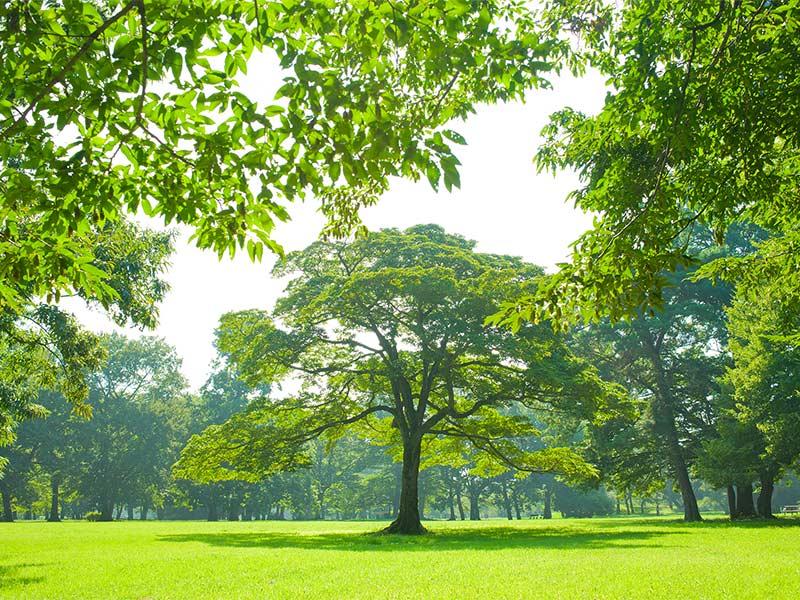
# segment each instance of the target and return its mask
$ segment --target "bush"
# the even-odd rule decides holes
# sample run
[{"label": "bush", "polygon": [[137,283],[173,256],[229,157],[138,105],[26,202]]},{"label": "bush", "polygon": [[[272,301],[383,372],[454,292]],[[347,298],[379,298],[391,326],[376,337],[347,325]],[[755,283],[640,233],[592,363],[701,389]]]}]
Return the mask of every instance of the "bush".
[{"label": "bush", "polygon": [[90,511],[85,514],[85,519],[88,521],[97,522],[95,521],[100,521],[102,515],[101,512],[97,511]]}]

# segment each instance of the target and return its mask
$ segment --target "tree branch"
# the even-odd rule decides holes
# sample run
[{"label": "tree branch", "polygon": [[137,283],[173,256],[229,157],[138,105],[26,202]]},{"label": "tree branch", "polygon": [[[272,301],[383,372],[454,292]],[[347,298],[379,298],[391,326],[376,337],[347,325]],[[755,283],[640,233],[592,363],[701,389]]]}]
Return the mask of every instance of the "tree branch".
[{"label": "tree branch", "polygon": [[42,89],[34,98],[28,106],[12,124],[0,133],[0,140],[7,140],[19,127],[30,113],[35,109],[39,102],[49,94],[56,85],[62,82],[66,76],[89,50],[94,42],[109,28],[124,17],[135,8],[143,5],[143,0],[133,0],[112,16],[93,32],[89,35],[84,43],[69,60],[60,71],[47,82]]}]

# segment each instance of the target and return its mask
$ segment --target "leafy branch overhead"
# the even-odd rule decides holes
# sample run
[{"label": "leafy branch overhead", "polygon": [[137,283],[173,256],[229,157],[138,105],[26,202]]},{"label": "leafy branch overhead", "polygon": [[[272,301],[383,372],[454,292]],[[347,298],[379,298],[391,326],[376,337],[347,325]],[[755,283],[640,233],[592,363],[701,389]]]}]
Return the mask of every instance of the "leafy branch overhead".
[{"label": "leafy branch overhead", "polygon": [[[448,0],[421,3],[406,1],[254,0],[75,0],[43,4],[12,0],[0,6],[0,186],[3,196],[0,241],[4,282],[26,281],[40,297],[87,283],[102,294],[102,275],[89,268],[91,247],[79,240],[93,225],[136,212],[193,227],[196,244],[223,254],[244,247],[255,260],[265,249],[282,252],[270,236],[275,223],[290,218],[285,204],[312,194],[331,221],[327,231],[339,235],[358,225],[357,208],[375,201],[392,176],[428,179],[433,186],[459,186],[458,162],[450,146],[466,141],[445,125],[472,112],[476,104],[520,98],[526,89],[548,84],[541,75],[550,69],[549,57],[561,47],[536,35],[531,14],[516,2]],[[239,80],[278,68],[284,80],[272,99],[244,93]],[[0,290],[2,303],[19,302],[19,290],[5,282]]]},{"label": "leafy branch overhead", "polygon": [[576,319],[595,320],[608,314],[614,321],[663,306],[664,273],[687,267],[697,259],[687,249],[692,235],[711,228],[722,245],[731,224],[748,220],[777,235],[759,246],[750,258],[732,256],[704,266],[699,275],[726,278],[752,287],[760,281],[780,280],[787,293],[798,288],[798,151],[800,147],[800,57],[797,52],[800,4],[797,0],[764,3],[760,0],[667,2],[649,0],[613,6],[603,2],[550,2],[543,14],[543,26],[572,40],[579,38],[565,64],[578,70],[592,65],[606,76],[610,87],[604,107],[597,115],[586,115],[567,108],[553,115],[543,133],[545,141],[536,158],[540,170],[575,169],[582,183],[570,196],[577,206],[596,215],[594,227],[575,240],[572,258],[535,296],[507,305],[498,319],[512,325],[520,319],[552,318],[559,323]]}]

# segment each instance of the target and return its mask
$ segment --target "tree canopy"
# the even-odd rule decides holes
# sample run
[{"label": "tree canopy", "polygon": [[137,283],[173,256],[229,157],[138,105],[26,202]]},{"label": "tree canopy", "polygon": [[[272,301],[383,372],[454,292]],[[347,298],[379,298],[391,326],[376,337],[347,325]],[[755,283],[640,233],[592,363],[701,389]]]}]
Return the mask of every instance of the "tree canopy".
[{"label": "tree canopy", "polygon": [[[94,226],[139,211],[168,223],[192,225],[196,244],[223,254],[244,246],[253,258],[261,257],[264,248],[281,251],[270,236],[275,222],[290,218],[285,204],[311,193],[331,220],[328,231],[342,234],[357,224],[357,207],[373,202],[392,176],[428,179],[449,189],[459,184],[458,162],[450,147],[465,141],[445,124],[470,113],[476,104],[522,97],[524,90],[548,83],[542,77],[559,45],[536,34],[530,12],[514,0],[357,1],[305,0],[70,0],[42,3],[13,0],[0,6],[0,188],[2,192],[0,302],[5,305],[20,302],[20,281],[39,297],[79,287],[104,296],[103,277],[93,260],[91,237]],[[275,98],[249,97],[237,82],[250,70],[272,68],[277,63],[285,76]]]},{"label": "tree canopy", "polygon": [[468,440],[473,447],[518,470],[565,473],[590,478],[595,470],[566,447],[526,451],[526,440],[538,433],[530,420],[510,410],[517,404],[563,410],[590,421],[618,397],[618,389],[604,383],[587,363],[575,357],[549,325],[527,325],[513,335],[508,330],[484,327],[484,319],[505,299],[534,289],[543,271],[512,257],[476,253],[473,242],[446,233],[438,226],[416,226],[405,231],[383,230],[351,243],[319,242],[288,256],[274,274],[293,277],[272,313],[256,310],[228,314],[222,317],[217,334],[218,348],[250,385],[293,378],[300,383],[299,391],[282,398],[264,398],[224,424],[191,441],[178,465],[185,477],[242,477],[254,470],[256,476],[297,464],[302,443],[322,435],[337,437],[348,426],[359,422],[393,437],[402,449],[403,472],[400,511],[389,531],[420,533],[417,482],[423,439],[451,436]]},{"label": "tree canopy", "polygon": [[542,25],[576,41],[567,63],[577,70],[591,66],[607,76],[610,87],[602,111],[592,117],[567,108],[552,116],[536,159],[541,170],[575,169],[583,185],[570,195],[578,207],[596,214],[595,226],[573,243],[574,256],[536,296],[507,307],[508,321],[545,314],[561,320],[597,318],[607,314],[616,320],[662,304],[661,290],[667,283],[664,273],[693,262],[684,234],[711,228],[721,244],[732,222],[748,220],[778,234],[758,245],[751,257],[733,256],[706,265],[697,276],[724,276],[748,285],[771,279],[781,279],[786,294],[799,288],[797,178],[800,141],[800,62],[796,42],[800,13],[798,0],[763,1],[759,0],[666,2],[654,0],[624,2],[618,8],[604,2],[585,3],[569,1],[548,2]]}]

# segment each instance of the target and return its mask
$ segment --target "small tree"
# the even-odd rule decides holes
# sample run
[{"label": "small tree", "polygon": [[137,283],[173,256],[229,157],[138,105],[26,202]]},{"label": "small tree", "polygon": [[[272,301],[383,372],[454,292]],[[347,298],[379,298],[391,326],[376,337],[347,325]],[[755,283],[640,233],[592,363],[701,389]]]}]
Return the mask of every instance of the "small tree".
[{"label": "small tree", "polygon": [[252,403],[247,411],[189,441],[177,471],[188,477],[213,478],[259,476],[271,470],[295,466],[304,460],[301,444],[321,435],[338,436],[346,427],[362,421],[385,433],[392,430],[402,450],[402,486],[398,515],[386,532],[411,534],[424,533],[418,509],[418,477],[423,439],[427,436],[462,438],[517,470],[550,471],[591,474],[594,470],[570,450],[555,447],[529,453],[517,442],[538,433],[529,420],[505,410],[517,403],[535,407],[567,408],[591,420],[617,388],[606,385],[589,365],[575,357],[548,324],[526,324],[516,333],[484,326],[484,320],[504,300],[535,288],[543,270],[513,257],[474,253],[474,242],[444,232],[439,226],[416,226],[404,232],[387,229],[351,243],[318,242],[287,257],[274,274],[293,277],[272,313],[255,310],[223,315],[217,334],[217,346],[250,385],[293,378],[301,383],[297,394]]}]

